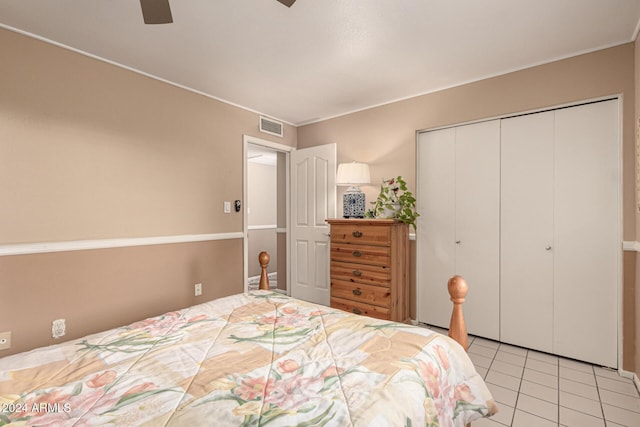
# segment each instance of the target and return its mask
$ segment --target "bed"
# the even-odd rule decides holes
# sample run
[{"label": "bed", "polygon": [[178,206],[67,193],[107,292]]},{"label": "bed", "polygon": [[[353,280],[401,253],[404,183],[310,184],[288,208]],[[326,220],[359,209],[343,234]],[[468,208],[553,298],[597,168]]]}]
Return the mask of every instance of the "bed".
[{"label": "bed", "polygon": [[[0,358],[0,425],[41,426],[130,425],[159,426],[344,426],[463,426],[478,418],[493,415],[497,408],[483,380],[476,372],[463,347],[450,338],[421,327],[375,319],[305,302],[265,289],[266,269],[264,265],[261,289],[208,302],[72,341]],[[462,297],[451,296],[455,307],[460,307]]]}]

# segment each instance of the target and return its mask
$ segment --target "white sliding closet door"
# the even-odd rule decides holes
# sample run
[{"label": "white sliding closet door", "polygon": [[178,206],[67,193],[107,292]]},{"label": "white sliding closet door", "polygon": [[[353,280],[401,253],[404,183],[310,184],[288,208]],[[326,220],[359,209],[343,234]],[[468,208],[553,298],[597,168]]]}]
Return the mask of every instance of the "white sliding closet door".
[{"label": "white sliding closet door", "polygon": [[500,129],[499,120],[421,133],[418,138],[418,152],[419,172],[417,193],[418,209],[421,214],[418,220],[418,321],[448,328],[451,314],[451,306],[446,283],[453,274],[460,274],[467,280],[469,291],[464,309],[469,333],[493,339],[499,339],[499,225]]},{"label": "white sliding closet door", "polygon": [[420,134],[418,141],[419,182],[417,188],[417,208],[421,215],[418,219],[417,234],[417,273],[418,277],[417,302],[417,321],[445,328],[449,327],[452,309],[446,284],[455,270],[455,219],[454,215],[455,205],[455,127]]},{"label": "white sliding closet door", "polygon": [[506,342],[610,367],[617,367],[619,260],[620,253],[619,146],[618,102],[614,100],[561,109],[502,120],[501,163],[501,323],[500,340]]},{"label": "white sliding closet door", "polygon": [[501,125],[501,304],[501,324],[500,341],[547,352],[553,352],[553,331],[554,257],[553,215],[554,185],[554,111],[503,119]]},{"label": "white sliding closet door", "polygon": [[618,335],[621,241],[621,181],[619,100],[609,100],[423,133],[418,134],[418,232],[417,251],[418,321],[448,328],[451,307],[445,284],[451,275],[458,274],[467,279],[469,290],[464,309],[468,333],[614,368],[618,366]]},{"label": "white sliding closet door", "polygon": [[620,155],[618,101],[614,100],[557,110],[555,124],[555,164],[556,188],[554,200],[555,212],[555,286],[554,305],[555,327],[555,353],[611,367],[617,367],[617,294],[619,278],[619,258],[621,251],[619,181]]},{"label": "white sliding closet door", "polygon": [[469,287],[468,296],[464,305],[464,310],[468,333],[498,340],[500,319],[499,303],[500,277],[499,263],[500,259],[500,222],[499,218],[500,200],[500,122],[496,120],[456,127],[455,202],[455,239],[456,255],[455,273],[465,278]]}]

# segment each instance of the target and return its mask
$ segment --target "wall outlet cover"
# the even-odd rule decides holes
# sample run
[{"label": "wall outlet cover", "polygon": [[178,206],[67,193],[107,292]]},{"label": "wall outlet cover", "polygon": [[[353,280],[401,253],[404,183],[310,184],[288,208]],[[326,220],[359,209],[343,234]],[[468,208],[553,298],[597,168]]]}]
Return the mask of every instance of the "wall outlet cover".
[{"label": "wall outlet cover", "polygon": [[65,319],[57,319],[52,321],[52,337],[55,339],[59,338],[65,335],[66,333],[66,326]]}]

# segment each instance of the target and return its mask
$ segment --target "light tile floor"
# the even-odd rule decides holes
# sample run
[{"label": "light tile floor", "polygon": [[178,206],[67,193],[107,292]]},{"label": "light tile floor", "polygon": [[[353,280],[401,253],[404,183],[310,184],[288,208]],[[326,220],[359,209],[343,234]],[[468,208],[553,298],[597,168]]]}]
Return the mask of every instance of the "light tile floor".
[{"label": "light tile floor", "polygon": [[[640,427],[640,396],[632,380],[620,376],[616,371],[572,360],[485,339],[470,336],[468,353],[479,374],[483,376],[499,407],[499,413],[488,419],[473,422],[472,427],[543,427],[547,426],[596,427]],[[447,332],[432,327],[442,333]]]}]

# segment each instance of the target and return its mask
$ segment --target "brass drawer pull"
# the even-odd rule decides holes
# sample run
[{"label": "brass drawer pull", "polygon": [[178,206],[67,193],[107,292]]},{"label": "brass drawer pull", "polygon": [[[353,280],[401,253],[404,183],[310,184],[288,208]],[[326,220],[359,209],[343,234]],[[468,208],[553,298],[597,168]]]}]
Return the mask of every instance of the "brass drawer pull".
[{"label": "brass drawer pull", "polygon": [[352,254],[354,257],[361,257],[362,255],[363,254],[359,251],[353,251]]},{"label": "brass drawer pull", "polygon": [[355,289],[351,291],[353,292],[352,293],[357,296],[358,296],[362,295],[362,291],[359,289]]},{"label": "brass drawer pull", "polygon": [[352,232],[353,237],[359,238],[362,237],[363,233],[361,231],[357,231],[357,230]]},{"label": "brass drawer pull", "polygon": [[353,276],[360,277],[363,275],[362,271],[357,270],[353,270],[352,272]]},{"label": "brass drawer pull", "polygon": [[357,308],[353,308],[352,311],[354,314],[358,314],[358,315],[362,314],[361,310],[360,310]]}]

